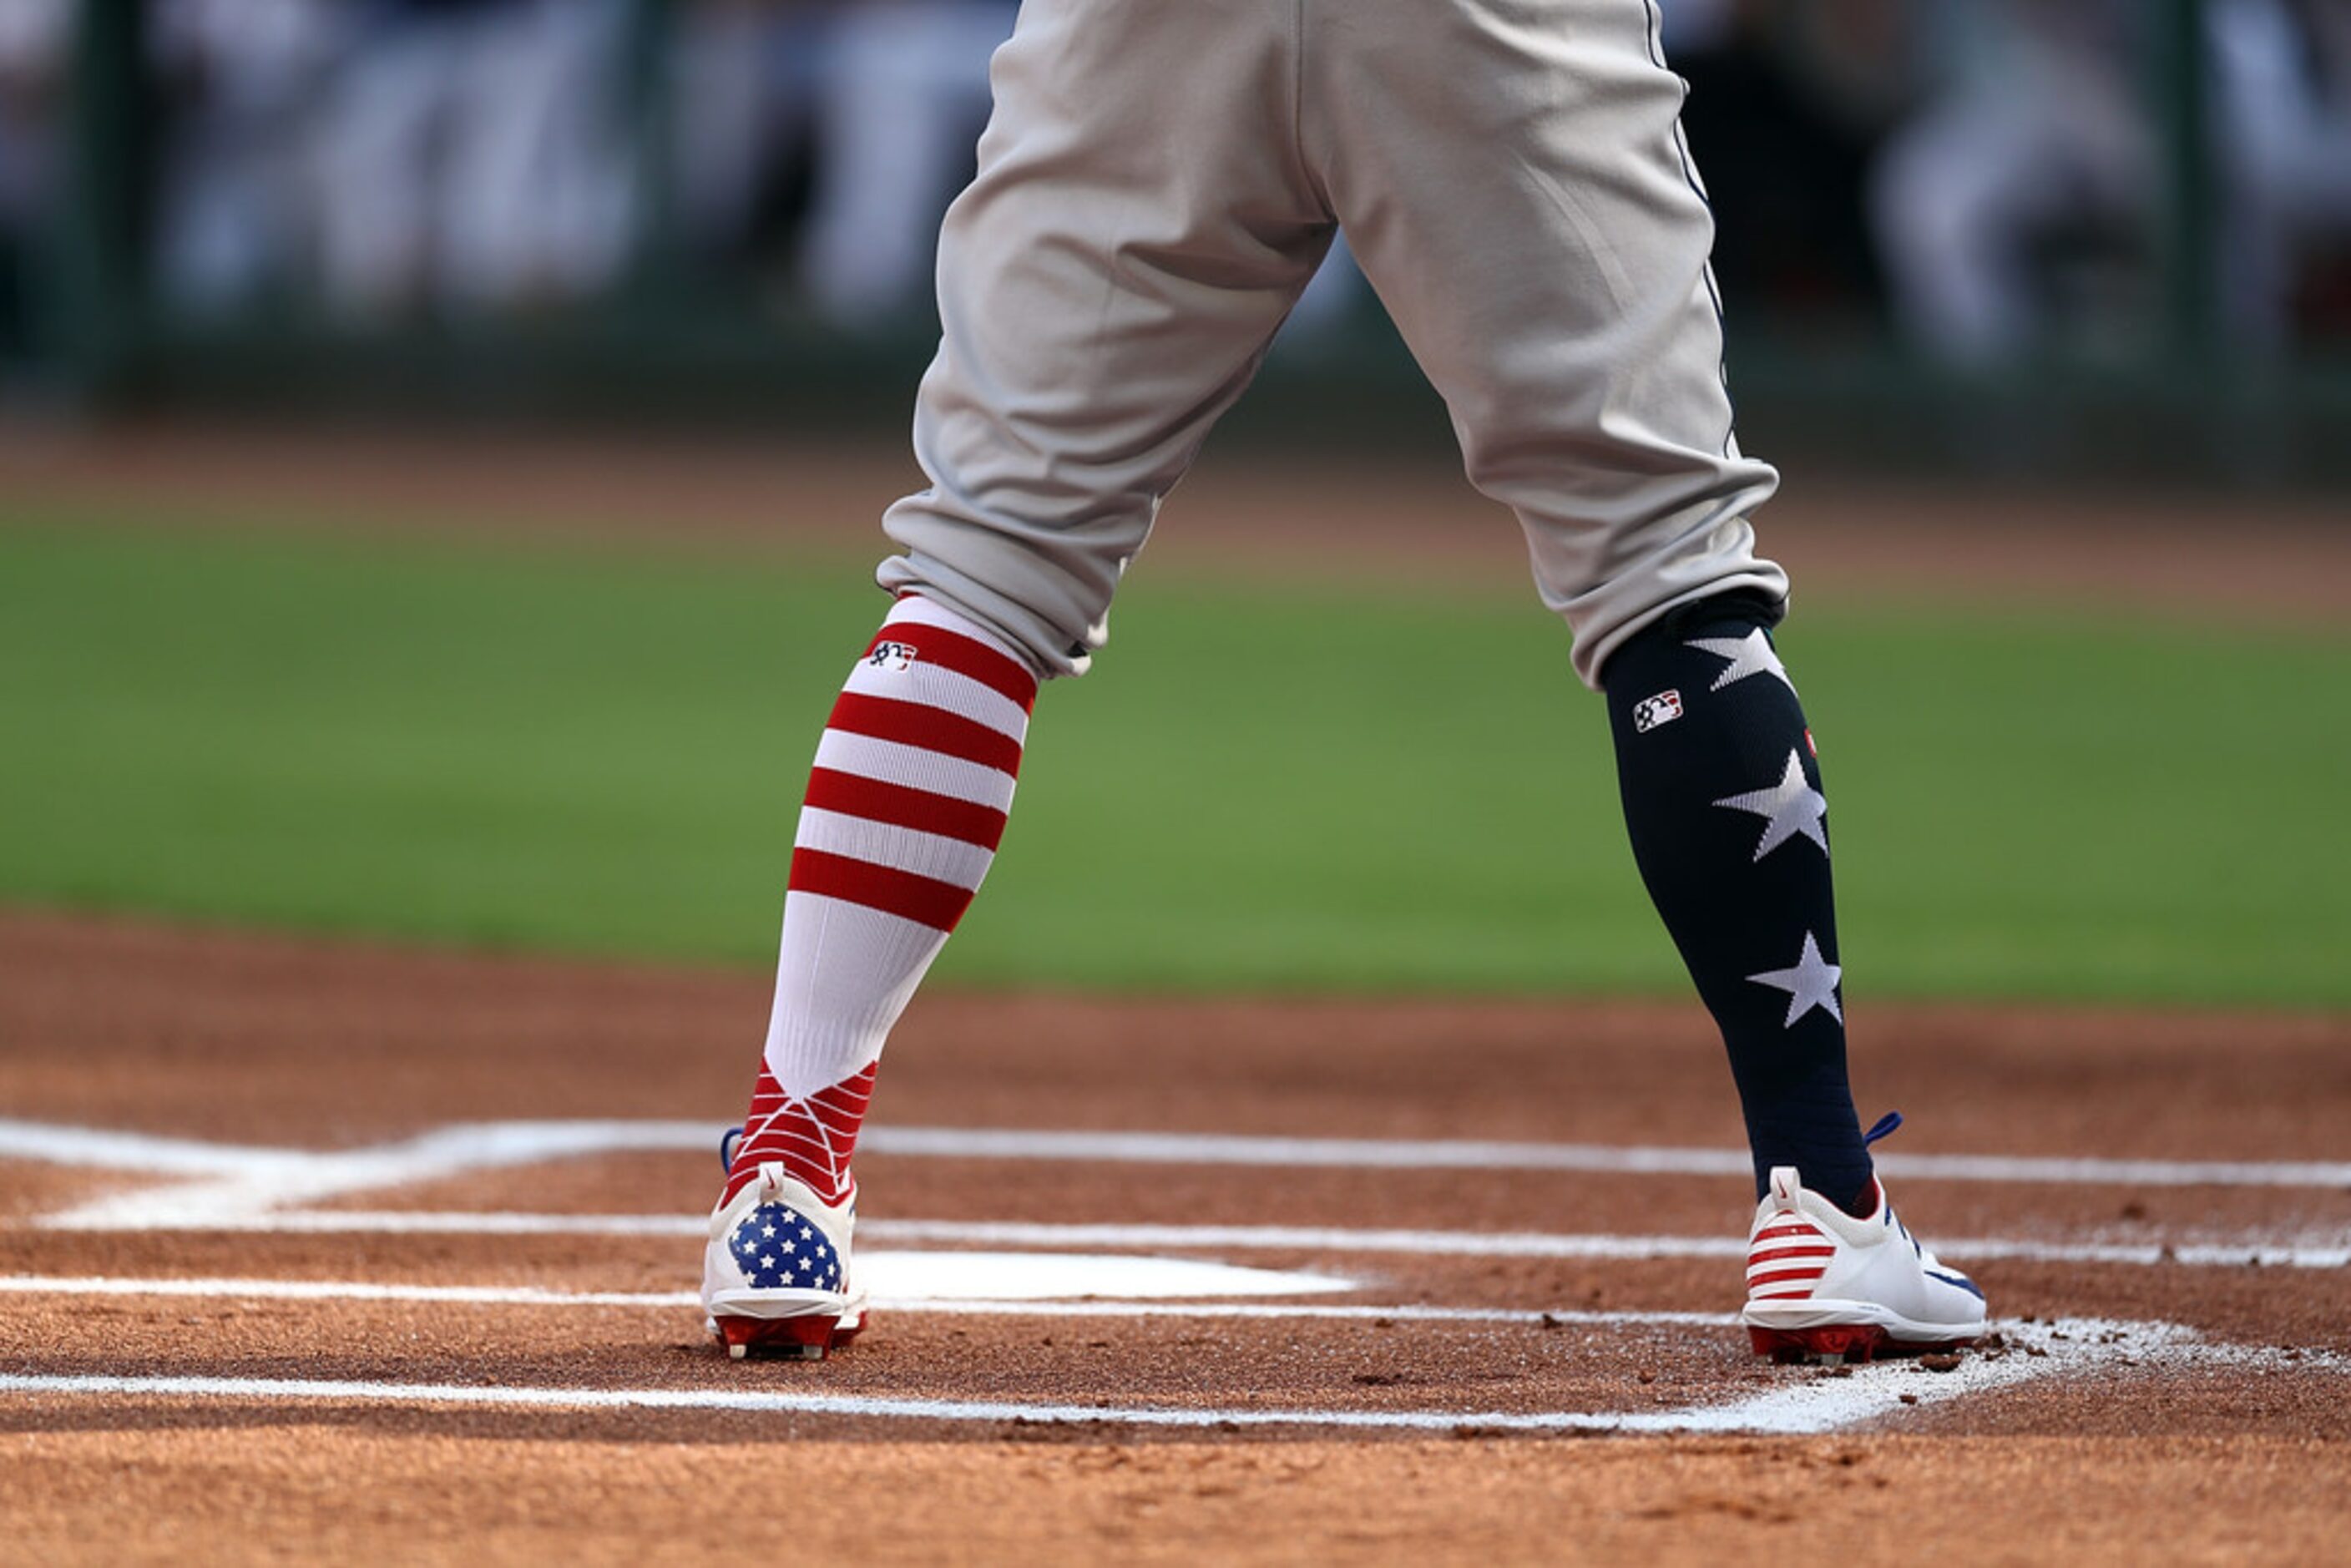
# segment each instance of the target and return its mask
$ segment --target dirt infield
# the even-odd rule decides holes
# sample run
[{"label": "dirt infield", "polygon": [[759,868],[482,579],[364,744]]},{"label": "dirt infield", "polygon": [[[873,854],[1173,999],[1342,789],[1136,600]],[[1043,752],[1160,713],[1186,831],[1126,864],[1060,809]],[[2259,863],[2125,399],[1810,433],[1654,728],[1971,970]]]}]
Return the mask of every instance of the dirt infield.
[{"label": "dirt infield", "polygon": [[2001,1339],[1952,1368],[1776,1369],[1752,1358],[1735,1327],[1746,1195],[1726,1073],[1694,1004],[1115,1002],[1029,997],[926,996],[895,1040],[862,1173],[878,1322],[866,1342],[821,1366],[726,1364],[702,1340],[690,1296],[718,1121],[739,1102],[766,998],[758,977],[453,956],[21,915],[0,916],[0,1500],[22,1561],[713,1556],[783,1530],[796,1551],[892,1561],[1462,1559],[1704,1558],[1762,1550],[2109,1560],[2319,1560],[2351,1531],[2351,1019],[1860,1007],[1855,1056],[1866,1102],[1913,1113],[1886,1168],[1909,1219],[1987,1285]]}]

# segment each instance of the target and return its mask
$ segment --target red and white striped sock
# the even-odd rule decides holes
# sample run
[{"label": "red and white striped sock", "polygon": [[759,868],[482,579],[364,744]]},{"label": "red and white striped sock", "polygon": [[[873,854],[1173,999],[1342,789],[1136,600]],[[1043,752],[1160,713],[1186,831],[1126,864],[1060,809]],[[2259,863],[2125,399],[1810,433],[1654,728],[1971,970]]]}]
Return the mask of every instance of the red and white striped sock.
[{"label": "red and white striped sock", "polygon": [[914,595],[900,599],[845,685],[820,744],[798,830],[785,905],[776,994],[760,1073],[721,1202],[725,1203],[772,1160],[832,1203],[854,1191],[849,1165],[886,1037],[982,881],[1004,829],[1038,683],[1035,674],[997,637],[949,609]]}]

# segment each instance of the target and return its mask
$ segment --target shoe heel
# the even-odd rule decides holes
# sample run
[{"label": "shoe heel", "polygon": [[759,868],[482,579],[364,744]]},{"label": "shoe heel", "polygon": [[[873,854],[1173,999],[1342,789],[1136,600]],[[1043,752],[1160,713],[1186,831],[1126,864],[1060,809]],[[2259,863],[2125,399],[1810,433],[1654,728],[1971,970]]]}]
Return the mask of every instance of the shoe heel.
[{"label": "shoe heel", "polygon": [[830,1350],[847,1343],[858,1333],[862,1323],[839,1333],[839,1319],[817,1314],[774,1319],[724,1317],[716,1320],[716,1329],[731,1359],[743,1360],[755,1352],[766,1358],[815,1361],[824,1359]]},{"label": "shoe heel", "polygon": [[1782,1364],[1813,1362],[1836,1364],[1851,1362],[1868,1363],[1890,1353],[1895,1342],[1884,1329],[1870,1324],[1828,1325],[1799,1329],[1775,1329],[1750,1326],[1750,1343],[1755,1353]]}]

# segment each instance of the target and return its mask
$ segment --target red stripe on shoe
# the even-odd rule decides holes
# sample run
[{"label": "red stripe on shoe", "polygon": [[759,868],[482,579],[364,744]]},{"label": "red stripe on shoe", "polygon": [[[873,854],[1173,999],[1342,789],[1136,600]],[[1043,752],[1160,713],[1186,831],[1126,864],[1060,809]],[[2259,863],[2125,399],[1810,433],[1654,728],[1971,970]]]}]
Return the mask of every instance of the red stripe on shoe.
[{"label": "red stripe on shoe", "polygon": [[1757,1233],[1751,1241],[1758,1242],[1778,1239],[1802,1238],[1815,1239],[1827,1239],[1817,1228],[1806,1223],[1773,1225]]},{"label": "red stripe on shoe", "polygon": [[887,643],[912,645],[922,660],[937,664],[987,686],[1031,712],[1038,691],[1038,681],[1023,664],[985,643],[943,627],[910,621],[886,622],[868,647],[869,655]]},{"label": "red stripe on shoe", "polygon": [[1826,1270],[1815,1268],[1771,1270],[1758,1274],[1750,1274],[1748,1281],[1750,1290],[1761,1286],[1813,1281],[1822,1278]]},{"label": "red stripe on shoe", "polygon": [[799,848],[793,852],[789,884],[789,891],[828,896],[889,914],[944,932],[951,932],[970,904],[974,891],[945,882],[821,851]]},{"label": "red stripe on shoe", "polygon": [[989,768],[1017,778],[1022,750],[1020,741],[950,711],[922,704],[843,692],[837,700],[827,725],[831,729],[893,742]]},{"label": "red stripe on shoe", "polygon": [[1004,811],[927,791],[825,768],[812,769],[805,803],[826,810],[953,839],[992,851],[998,847],[1008,819]]},{"label": "red stripe on shoe", "polygon": [[1750,1267],[1764,1262],[1809,1258],[1829,1258],[1834,1256],[1834,1248],[1830,1246],[1782,1246],[1750,1251],[1749,1258]]}]

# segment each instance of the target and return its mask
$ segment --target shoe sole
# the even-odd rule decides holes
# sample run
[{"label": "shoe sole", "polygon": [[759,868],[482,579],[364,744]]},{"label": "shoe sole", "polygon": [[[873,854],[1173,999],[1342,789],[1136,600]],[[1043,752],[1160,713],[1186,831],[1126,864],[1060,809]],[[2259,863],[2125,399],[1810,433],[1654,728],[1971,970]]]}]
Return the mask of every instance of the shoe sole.
[{"label": "shoe sole", "polygon": [[852,1342],[865,1326],[862,1313],[852,1319],[810,1314],[786,1318],[714,1317],[711,1321],[712,1333],[724,1345],[730,1359],[743,1360],[756,1355],[763,1359],[820,1361]]},{"label": "shoe sole", "polygon": [[830,1351],[846,1346],[864,1329],[867,1318],[862,1291],[850,1295],[809,1290],[723,1291],[705,1299],[708,1333],[724,1343],[730,1358],[741,1360],[754,1354],[778,1359],[822,1360]]},{"label": "shoe sole", "polygon": [[1750,1326],[1749,1333],[1753,1352],[1781,1364],[1813,1364],[1836,1365],[1959,1351],[1977,1343],[1974,1337],[1930,1342],[1896,1341],[1886,1331],[1873,1324],[1823,1326],[1806,1330],[1776,1330]]},{"label": "shoe sole", "polygon": [[1783,1364],[1812,1361],[1834,1364],[1952,1352],[1972,1346],[1983,1333],[1983,1325],[1930,1324],[1909,1320],[1867,1302],[1751,1303],[1741,1315],[1755,1353]]}]

